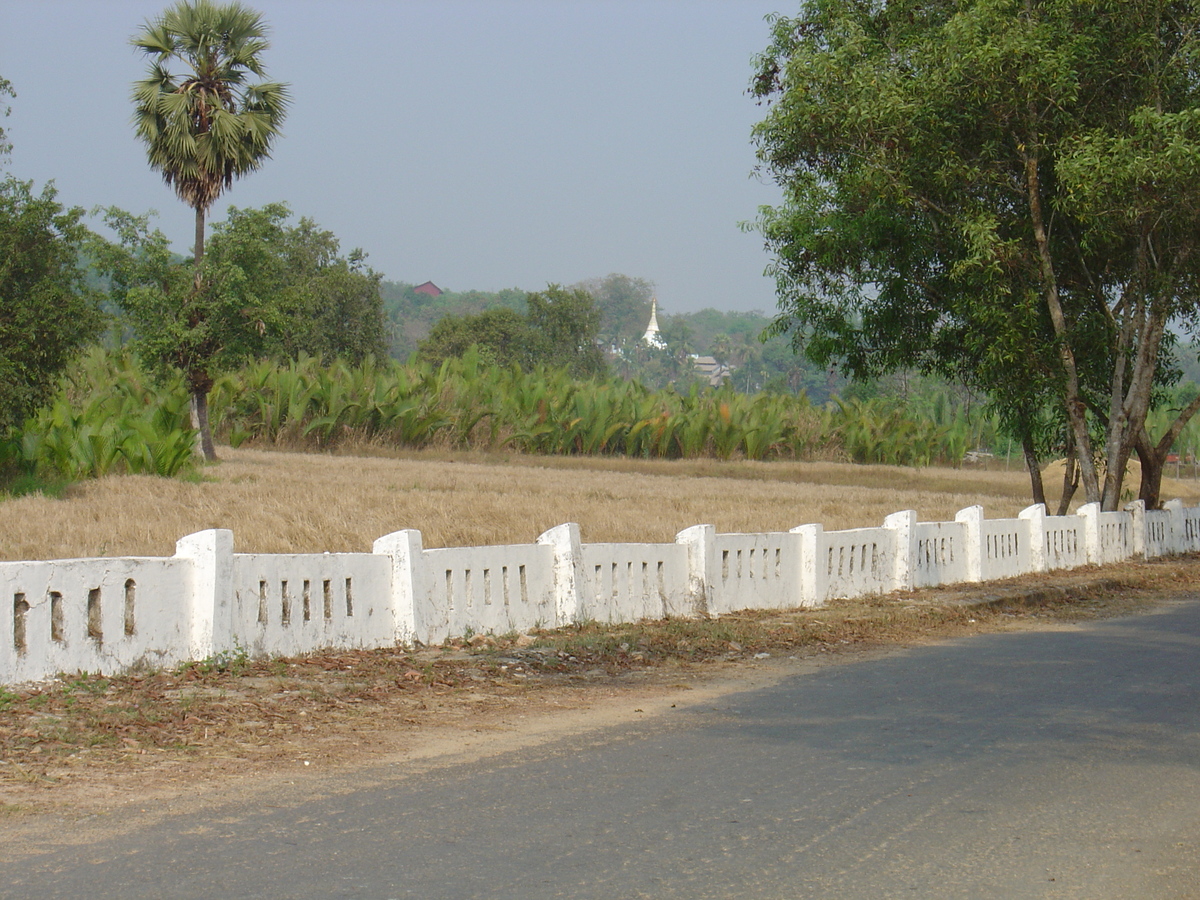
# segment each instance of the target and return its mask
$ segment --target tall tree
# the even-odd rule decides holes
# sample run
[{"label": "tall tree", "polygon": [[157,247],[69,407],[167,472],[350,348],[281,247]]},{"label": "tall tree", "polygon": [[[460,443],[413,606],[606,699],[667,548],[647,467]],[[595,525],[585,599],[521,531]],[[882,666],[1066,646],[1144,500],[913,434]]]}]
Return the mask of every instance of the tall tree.
[{"label": "tall tree", "polygon": [[645,331],[651,312],[651,303],[654,287],[652,282],[618,273],[613,273],[601,278],[590,279],[573,286],[574,289],[582,289],[591,294],[601,314],[598,339],[607,346],[619,346],[623,341],[640,338]]},{"label": "tall tree", "polygon": [[45,399],[57,375],[66,367],[82,344],[98,335],[101,324],[97,295],[89,289],[78,261],[89,234],[82,224],[83,210],[63,208],[51,185],[34,194],[31,184],[8,177],[0,179],[0,431],[19,423]]},{"label": "tall tree", "polygon": [[[83,210],[62,207],[51,184],[34,194],[32,184],[7,176],[0,179],[0,433],[29,415],[46,397],[55,379],[83,343],[97,335],[101,326],[97,295],[88,288],[78,260],[90,234],[82,224]],[[3,97],[16,97],[10,82],[0,77],[0,120],[11,111]],[[4,129],[0,127],[0,164],[12,150]]]},{"label": "tall tree", "polygon": [[597,343],[600,313],[591,294],[580,288],[569,290],[551,283],[545,291],[528,293],[526,297],[527,315],[508,308],[494,308],[475,315],[445,316],[435,324],[429,336],[419,344],[419,353],[423,358],[436,362],[462,355],[474,345],[484,362],[506,366],[516,364],[527,370],[536,365],[566,368],[574,377],[587,378],[605,375],[606,365],[603,353]]},{"label": "tall tree", "polygon": [[527,370],[538,363],[535,353],[535,339],[526,317],[514,310],[506,307],[497,307],[472,315],[446,315],[434,324],[428,336],[419,343],[419,354],[424,359],[437,365],[449,358],[461,358],[474,346],[482,363],[505,367],[517,365]]},{"label": "tall tree", "polygon": [[275,203],[256,210],[230,207],[225,221],[215,224],[207,255],[213,269],[237,267],[244,275],[247,308],[272,308],[274,323],[267,331],[265,352],[291,358],[302,352],[325,358],[340,356],[358,363],[368,354],[381,358],[386,354],[379,275],[365,265],[366,254],[357,248],[344,257],[334,233],[320,228],[313,220],[302,216],[297,224],[289,224],[291,213],[287,205]]},{"label": "tall tree", "polygon": [[538,361],[554,366],[565,366],[574,377],[587,378],[603,375],[606,368],[603,352],[597,344],[601,315],[591,294],[581,289],[567,289],[551,283],[544,291],[527,294],[528,320],[536,342]]},{"label": "tall tree", "polygon": [[1197,314],[1196,210],[1200,208],[1198,97],[1200,93],[1200,5],[1192,0],[811,0],[798,18],[774,20],[772,44],[759,60],[752,91],[771,108],[754,133],[761,161],[785,189],[785,202],[760,217],[781,296],[777,330],[790,331],[814,360],[837,360],[859,376],[915,364],[994,391],[1025,438],[1046,430],[1020,410],[1045,408],[1044,389],[1052,389],[1075,447],[1087,499],[1115,509],[1128,456],[1143,440],[1146,414],[1162,375],[1162,344],[1167,322]]},{"label": "tall tree", "polygon": [[[205,216],[219,195],[237,178],[258,169],[267,158],[285,117],[288,100],[287,85],[275,82],[247,83],[249,76],[266,77],[261,57],[267,48],[266,27],[259,14],[238,3],[219,4],[206,0],[182,0],[148,23],[131,40],[150,59],[148,77],[134,84],[135,130],[146,146],[150,165],[195,213],[193,293],[214,289],[203,275]],[[205,458],[216,458],[207,417],[207,395],[213,383],[205,367],[196,367],[186,373]]]}]

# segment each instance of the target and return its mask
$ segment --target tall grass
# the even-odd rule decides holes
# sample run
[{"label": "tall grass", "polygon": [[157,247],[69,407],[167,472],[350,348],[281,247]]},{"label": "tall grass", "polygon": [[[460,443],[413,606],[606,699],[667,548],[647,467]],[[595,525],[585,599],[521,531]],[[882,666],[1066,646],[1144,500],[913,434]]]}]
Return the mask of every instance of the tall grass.
[{"label": "tall grass", "polygon": [[532,371],[484,366],[474,354],[439,365],[367,361],[357,367],[344,362],[323,365],[309,357],[281,365],[264,361],[222,378],[215,386],[209,409],[219,429],[235,447],[248,440],[261,444],[334,447],[348,440],[373,441],[398,447],[503,450],[549,455],[607,455],[640,458],[796,459],[838,454],[839,435],[830,428],[830,414],[800,397],[764,394],[746,396],[731,390],[651,391],[636,381],[577,381],[562,370],[539,368]]},{"label": "tall grass", "polygon": [[[560,369],[488,366],[472,354],[438,364],[367,360],[357,365],[340,360],[327,363],[305,356],[285,362],[259,361],[219,378],[209,400],[214,430],[231,444],[326,449],[366,443],[395,448],[506,451],[543,455],[611,456],[634,459],[803,460],[848,458],[857,462],[917,466],[959,464],[965,451],[995,437],[993,424],[938,395],[923,401],[851,400],[817,408],[805,398],[782,394],[739,394],[731,388],[652,391],[634,380],[576,380]],[[178,381],[154,382],[128,353],[92,351],[62,381],[52,404],[0,443],[0,460],[9,469],[73,480],[118,472],[172,475],[189,469],[194,435],[189,425],[185,391]]]},{"label": "tall grass", "polygon": [[180,383],[154,384],[127,353],[109,354],[97,348],[83,357],[62,379],[48,406],[0,439],[0,468],[20,478],[54,482],[99,477],[113,472],[173,476],[190,469],[195,435],[190,426],[186,392]]}]

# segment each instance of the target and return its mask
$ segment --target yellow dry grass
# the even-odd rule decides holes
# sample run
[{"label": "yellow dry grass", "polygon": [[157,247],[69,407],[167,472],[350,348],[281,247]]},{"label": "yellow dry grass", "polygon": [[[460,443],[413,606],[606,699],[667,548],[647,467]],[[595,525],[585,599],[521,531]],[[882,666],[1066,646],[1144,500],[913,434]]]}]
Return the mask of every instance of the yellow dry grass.
[{"label": "yellow dry grass", "polygon": [[[578,521],[585,541],[669,542],[685,527],[706,522],[723,532],[777,531],[817,521],[830,530],[877,525],[891,512],[914,508],[922,521],[948,520],[961,508],[980,503],[990,517],[1012,516],[1029,503],[1028,479],[1022,471],[915,469],[822,462],[633,461],[621,459],[565,458],[418,453],[392,458],[222,448],[222,462],[204,469],[202,480],[190,482],[139,476],[116,476],[74,486],[61,501],[33,495],[1,502],[0,560],[172,554],[179,536],[213,527],[233,529],[238,552],[368,552],[375,538],[398,529],[419,528],[427,547],[525,543],[556,524]],[[1163,494],[1200,502],[1200,484],[1167,480]]]}]

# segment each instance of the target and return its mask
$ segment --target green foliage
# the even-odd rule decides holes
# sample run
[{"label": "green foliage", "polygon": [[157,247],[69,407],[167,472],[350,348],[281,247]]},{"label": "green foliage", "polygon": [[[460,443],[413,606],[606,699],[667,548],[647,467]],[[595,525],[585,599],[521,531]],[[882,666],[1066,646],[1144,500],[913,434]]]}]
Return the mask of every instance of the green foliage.
[{"label": "green foliage", "polygon": [[528,313],[523,316],[508,307],[497,307],[475,315],[445,317],[436,323],[428,338],[419,344],[420,357],[437,365],[448,359],[461,357],[474,347],[480,360],[486,365],[517,366],[528,369],[541,365],[566,368],[576,377],[586,378],[602,374],[605,368],[604,354],[596,343],[600,315],[590,294],[581,289],[567,290],[557,285],[549,285],[546,291],[526,294],[525,302]]},{"label": "green foliage", "polygon": [[[325,368],[309,357],[281,366],[264,361],[222,378],[213,392],[214,418],[234,442],[297,443],[329,448],[347,440],[368,440],[394,446],[503,450],[542,454],[618,455],[639,458],[801,459],[838,454],[843,445],[860,460],[908,465],[957,464],[965,451],[995,437],[986,420],[970,419],[963,407],[945,397],[935,419],[926,405],[906,407],[860,402],[833,412],[811,406],[805,398],[778,394],[743,395],[731,390],[650,391],[639,383],[616,379],[580,381],[563,369],[487,367],[473,351],[461,359],[448,359],[440,365],[367,362],[357,367],[341,361]],[[889,446],[860,452],[856,431],[875,428],[876,444]]]},{"label": "green foliage", "polygon": [[[1119,497],[1119,476],[1151,405],[1166,324],[1174,316],[1195,316],[1200,140],[1195,121],[1200,91],[1200,8],[1166,0],[1052,0],[1036,3],[814,0],[795,19],[775,18],[772,44],[759,59],[752,92],[771,106],[754,133],[761,161],[785,190],[784,203],[763,211],[759,225],[773,251],[782,312],[777,327],[817,362],[837,361],[860,378],[914,366],[988,390],[1007,427],[1023,442],[1043,440],[1069,426],[1083,466],[1087,496],[1112,508]],[[1111,479],[1101,489],[1090,461],[1097,423]]]},{"label": "green foliage", "polygon": [[0,405],[0,432],[18,423],[44,401],[57,377],[81,346],[100,332],[99,296],[87,288],[78,260],[88,234],[81,222],[82,210],[65,208],[57,201],[55,188],[48,185],[37,195],[30,184],[8,177],[0,181]]},{"label": "green foliage", "polygon": [[497,309],[510,309],[523,316],[526,312],[525,291],[515,288],[506,289],[496,292],[471,291],[461,292],[446,291],[438,297],[415,291],[415,286],[408,283],[385,281],[381,284],[385,325],[388,335],[388,354],[404,362],[417,351],[419,343],[429,337],[436,323],[449,316],[462,318]]},{"label": "green foliage", "polygon": [[[219,377],[212,392],[213,426],[236,446],[247,442],[327,450],[353,441],[408,448],[473,449],[559,455],[606,455],[636,458],[804,459],[846,456],[862,461],[903,465],[958,464],[967,449],[986,448],[997,438],[994,423],[949,392],[928,386],[905,400],[854,400],[826,408],[812,406],[805,397],[763,393],[748,395],[730,389],[651,390],[637,382],[615,379],[576,380],[566,369],[489,366],[473,351],[436,366],[423,362],[321,360],[304,355],[283,364],[264,359]],[[27,472],[78,478],[116,471],[186,474],[192,437],[179,382],[161,384],[148,376],[129,353],[109,354],[96,350],[65,378],[53,404],[1,448]]]},{"label": "green foliage", "polygon": [[165,377],[184,372],[191,388],[207,390],[218,373],[268,350],[267,331],[281,331],[286,319],[271,297],[261,297],[251,292],[252,283],[246,272],[233,262],[211,260],[199,285],[190,269],[177,263],[164,233],[151,227],[148,218],[109,208],[104,219],[119,239],[115,242],[96,241],[91,251],[98,269],[109,277],[112,300],[122,311],[133,331],[132,349]]},{"label": "green foliage", "polygon": [[518,365],[527,368],[535,364],[533,349],[533,338],[527,318],[509,307],[495,307],[474,315],[448,315],[436,322],[427,338],[420,343],[420,356],[428,361],[439,364],[446,359],[462,357],[474,346],[481,360],[488,364],[502,366]]},{"label": "green foliage", "polygon": [[565,367],[574,377],[587,378],[603,374],[605,367],[604,356],[597,344],[601,315],[591,295],[583,289],[569,290],[551,283],[544,291],[528,294],[526,299],[528,308],[527,316],[534,343],[534,360],[551,367]]},{"label": "green foliage", "polygon": [[7,490],[17,494],[46,484],[54,492],[63,482],[98,477],[114,472],[174,476],[191,471],[194,434],[188,423],[186,396],[177,380],[160,387],[149,380],[129,354],[109,355],[95,348],[64,376],[49,404],[0,441],[0,467],[18,474]]},{"label": "green foliage", "polygon": [[240,302],[247,308],[258,310],[263,331],[262,352],[289,357],[302,353],[328,358],[342,356],[357,361],[368,355],[383,355],[385,349],[379,275],[364,265],[365,255],[356,248],[346,258],[339,255],[339,242],[331,232],[320,229],[313,220],[302,217],[296,225],[289,225],[290,209],[284,204],[271,204],[260,209],[240,210],[231,206],[226,221],[216,224],[207,252],[208,265],[216,271],[241,270]]}]

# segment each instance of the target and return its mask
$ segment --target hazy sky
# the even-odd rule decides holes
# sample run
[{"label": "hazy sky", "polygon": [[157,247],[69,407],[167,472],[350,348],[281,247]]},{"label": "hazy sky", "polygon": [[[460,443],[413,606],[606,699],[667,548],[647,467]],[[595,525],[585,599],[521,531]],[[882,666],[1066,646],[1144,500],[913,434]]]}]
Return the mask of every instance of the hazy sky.
[{"label": "hazy sky", "polygon": [[[293,104],[272,160],[223,194],[211,216],[222,219],[228,203],[245,208],[281,200],[339,236],[344,252],[360,246],[387,279],[417,283],[428,279],[449,290],[537,289],[617,272],[654,281],[664,311],[775,309],[761,238],[737,228],[779,192],[755,176],[749,130],[764,112],[746,94],[753,56],[768,43],[767,13],[798,7],[759,0],[351,0],[343,2],[249,1],[271,26],[268,76],[291,84]],[[4,126],[15,146],[8,171],[39,185],[53,178],[65,203],[87,207],[113,204],[134,212],[159,211],[158,224],[184,253],[191,247],[191,214],[149,167],[131,128],[130,86],[146,66],[128,38],[169,4],[128,0],[0,0],[0,73],[18,92]]]}]

